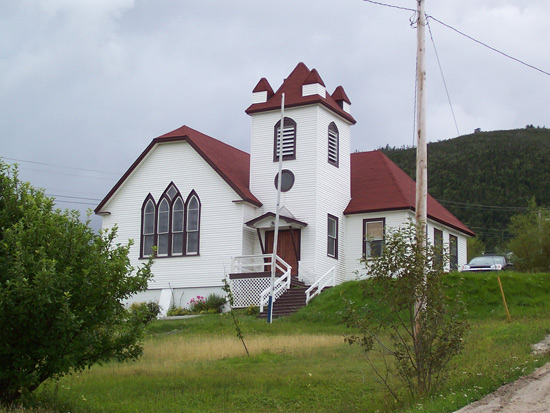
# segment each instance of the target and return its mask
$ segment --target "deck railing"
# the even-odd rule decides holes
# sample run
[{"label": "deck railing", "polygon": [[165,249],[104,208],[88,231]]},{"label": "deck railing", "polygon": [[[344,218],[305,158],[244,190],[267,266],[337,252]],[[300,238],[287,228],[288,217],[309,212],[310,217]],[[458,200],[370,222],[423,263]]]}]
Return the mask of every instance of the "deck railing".
[{"label": "deck railing", "polygon": [[[291,266],[277,256],[277,268],[283,270],[283,267],[285,271],[283,275],[275,280],[274,284],[273,297],[273,303],[290,288],[291,282]],[[263,312],[264,307],[268,304],[270,292],[271,292],[271,286],[269,286],[260,294],[260,312]],[[281,267],[278,266],[280,262]]]},{"label": "deck railing", "polygon": [[[256,255],[238,256],[232,258],[229,281],[234,298],[234,302],[233,306],[236,308],[244,308],[252,305],[260,307],[261,312],[268,299],[270,289],[271,265],[272,254]],[[290,286],[290,282],[291,266],[277,256],[275,265],[277,270],[283,276],[278,276],[275,283],[276,287],[274,299],[279,298]]]},{"label": "deck railing", "polygon": [[335,267],[330,268],[325,274],[312,284],[306,291],[306,306],[309,301],[317,295],[320,294],[323,289],[327,287],[331,287],[335,286]]}]

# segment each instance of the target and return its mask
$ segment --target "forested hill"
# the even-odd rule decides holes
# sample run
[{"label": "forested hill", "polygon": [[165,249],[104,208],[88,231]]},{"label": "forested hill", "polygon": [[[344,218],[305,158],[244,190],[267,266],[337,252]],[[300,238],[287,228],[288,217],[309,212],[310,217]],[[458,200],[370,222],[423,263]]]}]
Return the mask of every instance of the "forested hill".
[{"label": "forested hill", "polygon": [[[526,211],[522,208],[532,206],[533,198],[538,206],[550,206],[550,129],[529,127],[523,129],[475,133],[456,138],[428,144],[428,192],[474,231],[490,250],[499,246],[504,247],[509,237],[507,229],[511,216]],[[381,150],[415,180],[416,148],[392,148],[386,147]]]}]

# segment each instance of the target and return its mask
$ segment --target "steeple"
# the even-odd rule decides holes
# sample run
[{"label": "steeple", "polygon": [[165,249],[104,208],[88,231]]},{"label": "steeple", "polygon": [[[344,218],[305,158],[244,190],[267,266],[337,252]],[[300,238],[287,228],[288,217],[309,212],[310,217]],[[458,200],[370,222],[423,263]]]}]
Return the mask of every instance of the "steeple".
[{"label": "steeple", "polygon": [[[323,81],[316,69],[310,70],[304,63],[300,62],[283,82],[279,89],[274,93],[266,79],[261,79],[253,91],[253,103],[247,108],[245,112],[250,115],[257,113],[278,110],[280,110],[282,93],[285,93],[285,107],[289,108],[293,107],[310,105],[319,103],[346,120],[349,124],[356,124],[355,120],[351,115],[349,109],[349,100],[343,92],[347,105],[341,104],[330,95],[326,93],[326,89]],[[337,96],[341,97],[342,93]]]}]

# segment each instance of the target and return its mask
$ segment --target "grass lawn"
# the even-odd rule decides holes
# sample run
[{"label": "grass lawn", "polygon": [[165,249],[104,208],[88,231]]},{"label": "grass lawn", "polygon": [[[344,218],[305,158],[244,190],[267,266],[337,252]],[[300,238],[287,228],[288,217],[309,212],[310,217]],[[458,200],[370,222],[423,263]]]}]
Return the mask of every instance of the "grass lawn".
[{"label": "grass lawn", "polygon": [[483,396],[503,384],[531,371],[549,361],[550,356],[532,356],[530,346],[550,333],[550,274],[503,273],[501,277],[513,322],[507,323],[495,274],[452,274],[448,276],[450,293],[457,287],[462,291],[469,310],[471,329],[465,340],[465,351],[449,366],[449,379],[442,388],[425,400],[396,403],[372,372],[359,348],[344,343],[343,337],[348,331],[341,321],[340,313],[344,307],[342,297],[359,302],[364,300],[356,283],[350,282],[327,291],[298,313],[290,317],[275,320],[272,325],[253,317],[240,315],[241,326],[252,357],[247,357],[241,342],[237,338],[229,315],[209,315],[183,320],[157,321],[150,326],[144,344],[144,355],[139,361],[130,363],[112,363],[45,384],[27,404],[35,411],[110,412],[331,412],[421,411],[438,412],[452,411]]}]

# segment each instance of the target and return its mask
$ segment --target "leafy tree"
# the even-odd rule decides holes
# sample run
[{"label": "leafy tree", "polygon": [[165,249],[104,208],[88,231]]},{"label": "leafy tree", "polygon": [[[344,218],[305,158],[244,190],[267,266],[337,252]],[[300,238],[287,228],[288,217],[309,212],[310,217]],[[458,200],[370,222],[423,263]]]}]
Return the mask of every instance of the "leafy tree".
[{"label": "leafy tree", "polygon": [[[495,251],[506,246],[510,238],[508,227],[511,218],[520,209],[529,206],[530,201],[534,196],[538,205],[550,207],[550,162],[550,129],[537,127],[533,128],[475,133],[428,144],[428,161],[429,193],[476,233],[489,251]],[[386,148],[382,150],[410,176],[415,179],[416,152],[415,148]]]},{"label": "leafy tree", "polygon": [[475,257],[481,255],[482,255],[485,250],[485,246],[484,244],[479,237],[474,237],[472,238],[468,238],[467,241],[467,254],[468,260],[470,260]]},{"label": "leafy tree", "polygon": [[55,210],[53,199],[45,196],[44,192],[18,179],[17,169],[0,161],[0,401],[8,403],[35,389],[47,379],[59,377],[71,371],[78,371],[111,359],[122,360],[138,358],[142,351],[139,341],[144,326],[143,312],[129,312],[120,302],[137,292],[144,290],[151,275],[151,260],[137,270],[130,265],[128,255],[131,243],[125,245],[115,244],[116,229],[95,234],[87,224],[80,221],[77,212]]},{"label": "leafy tree", "polygon": [[514,263],[518,270],[525,271],[539,271],[548,272],[550,269],[550,211],[546,209],[534,209],[529,212],[512,217],[511,223],[509,229],[514,237],[509,244],[509,248],[515,256]]},{"label": "leafy tree", "polygon": [[[450,360],[462,350],[463,344],[462,339],[468,327],[467,323],[462,317],[464,307],[458,296],[447,298],[442,285],[443,270],[445,263],[441,258],[441,252],[431,245],[424,246],[423,232],[417,237],[417,227],[410,223],[408,227],[393,231],[387,235],[381,256],[365,262],[369,278],[362,283],[363,293],[371,298],[371,304],[358,308],[351,304],[345,316],[348,327],[356,329],[357,333],[348,335],[345,340],[351,344],[357,344],[362,347],[374,372],[397,400],[400,392],[393,385],[391,380],[393,376],[404,383],[413,397],[426,395],[444,379],[445,368]],[[393,358],[394,364],[386,363],[383,369],[371,363],[368,354],[373,350],[381,353],[382,359]]]}]

